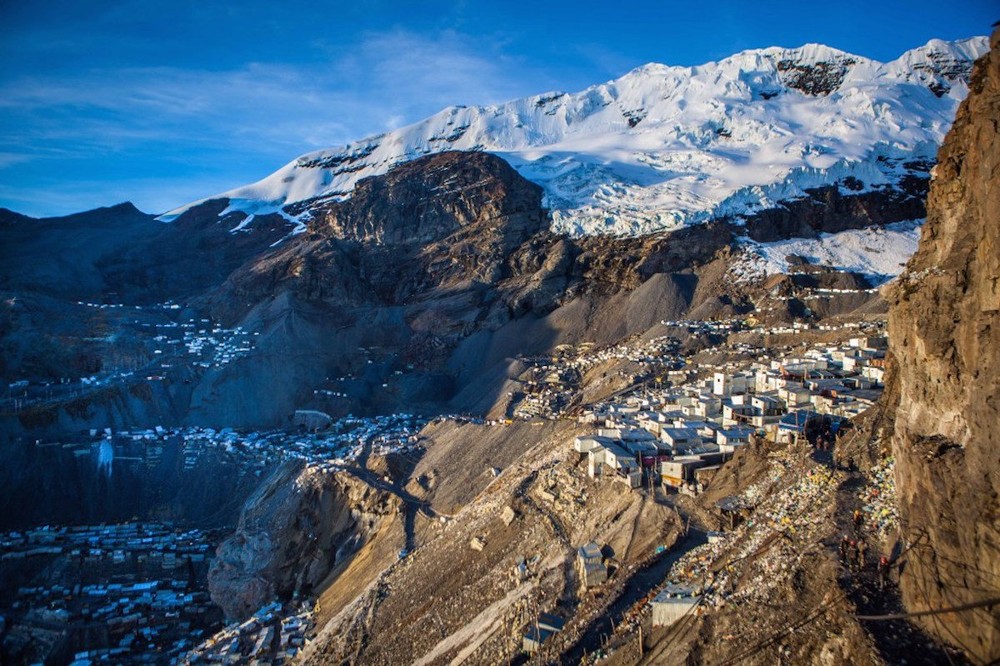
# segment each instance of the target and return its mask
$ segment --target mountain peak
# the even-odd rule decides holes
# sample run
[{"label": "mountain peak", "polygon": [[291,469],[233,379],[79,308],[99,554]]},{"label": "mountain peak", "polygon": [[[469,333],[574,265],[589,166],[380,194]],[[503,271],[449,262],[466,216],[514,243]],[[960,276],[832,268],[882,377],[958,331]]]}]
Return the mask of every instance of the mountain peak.
[{"label": "mountain peak", "polygon": [[[218,195],[231,201],[229,210],[288,213],[287,206],[315,200],[349,199],[359,181],[421,156],[453,150],[490,152],[506,159],[519,173],[543,187],[555,230],[562,233],[632,235],[664,231],[721,217],[740,217],[804,195],[804,189],[848,183],[863,189],[890,187],[915,174],[923,178],[963,96],[973,60],[987,50],[985,37],[951,42],[934,41],[910,51],[891,63],[881,63],[820,44],[750,50],[710,63],[688,68],[648,62],[619,78],[575,93],[551,92],[484,107],[449,107],[423,121],[344,146],[303,155],[259,182]],[[167,222],[195,204],[188,204],[159,218]],[[299,204],[297,215],[308,217],[308,208]]]}]

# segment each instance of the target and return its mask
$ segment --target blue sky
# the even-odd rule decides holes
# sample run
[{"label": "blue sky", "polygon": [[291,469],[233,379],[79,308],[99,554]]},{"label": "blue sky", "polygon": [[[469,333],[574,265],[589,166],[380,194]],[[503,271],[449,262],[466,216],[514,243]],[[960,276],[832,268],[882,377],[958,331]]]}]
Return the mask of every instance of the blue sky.
[{"label": "blue sky", "polygon": [[44,2],[0,1],[0,206],[33,215],[59,215],[127,200],[154,213],[261,178],[302,153],[338,144],[419,120],[450,104],[485,104],[552,90],[574,91],[616,77],[648,61],[691,66],[749,48],[819,42],[879,60],[888,60],[935,37],[953,39],[988,33],[1000,10],[994,0],[786,2],[550,2],[398,1],[306,2],[245,0],[241,3],[152,1],[48,0]]}]

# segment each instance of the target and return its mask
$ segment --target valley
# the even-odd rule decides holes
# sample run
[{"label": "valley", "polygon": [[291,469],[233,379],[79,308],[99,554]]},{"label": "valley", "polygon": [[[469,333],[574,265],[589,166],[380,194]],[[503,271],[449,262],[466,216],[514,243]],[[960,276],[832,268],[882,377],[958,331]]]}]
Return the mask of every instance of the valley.
[{"label": "valley", "polygon": [[996,381],[989,364],[996,325],[996,131],[1000,61],[994,37],[930,43],[883,64],[822,46],[749,51],[697,68],[650,65],[576,95],[548,94],[488,107],[453,107],[415,125],[299,159],[255,184],[153,216],[126,204],[38,220],[0,209],[0,610],[2,663],[142,664],[783,663],[991,663],[1000,644],[996,513],[997,461],[989,429]]}]

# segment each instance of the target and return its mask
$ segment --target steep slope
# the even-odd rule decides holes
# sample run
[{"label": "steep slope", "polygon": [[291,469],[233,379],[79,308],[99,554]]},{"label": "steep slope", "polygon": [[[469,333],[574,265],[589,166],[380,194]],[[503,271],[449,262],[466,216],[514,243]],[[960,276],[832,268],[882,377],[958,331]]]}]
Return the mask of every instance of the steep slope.
[{"label": "steep slope", "polygon": [[121,204],[58,218],[35,219],[0,209],[0,289],[38,290],[73,298],[98,294],[113,287],[106,282],[97,265],[105,255],[148,242],[164,225],[153,222],[153,216],[141,212],[130,203]]},{"label": "steep slope", "polygon": [[[312,408],[336,415],[442,410],[504,415],[504,394],[512,388],[511,362],[518,357],[549,354],[559,343],[613,344],[630,335],[643,334],[664,319],[730,317],[751,312],[754,279],[733,280],[733,264],[744,227],[718,221],[636,239],[601,236],[570,238],[552,233],[541,190],[502,159],[489,153],[448,151],[419,158],[361,182],[350,200],[313,203],[311,228],[301,233],[280,215],[245,215],[218,199],[190,209],[171,224],[139,219],[139,241],[106,241],[85,273],[91,281],[65,284],[58,300],[23,285],[0,308],[0,360],[14,382],[31,361],[36,380],[114,371],[125,339],[136,351],[126,362],[149,367],[116,388],[96,391],[71,416],[60,401],[41,407],[37,418],[19,418],[20,428],[49,429],[180,423],[218,427],[284,427],[295,409]],[[152,339],[161,327],[178,328],[181,320],[200,341],[242,330],[250,343],[223,363],[194,359]],[[819,316],[842,313],[876,297],[852,281],[855,297],[833,309],[814,309]],[[73,364],[47,351],[77,339]],[[66,302],[84,298],[112,304],[106,307]],[[62,240],[56,231],[45,237],[57,248]],[[252,230],[230,236],[233,225]],[[32,244],[35,261],[45,261]],[[152,303],[150,308],[118,306]]]},{"label": "steep slope", "polygon": [[[492,429],[488,426],[430,428],[429,457],[440,446],[447,449],[434,465],[448,463],[440,481],[453,487],[442,491],[450,496],[464,480],[443,478],[467,464],[479,473],[456,506],[448,501],[452,515],[441,514],[442,500],[432,491],[430,512],[425,506],[415,515],[416,548],[403,559],[387,564],[375,562],[334,575],[320,598],[320,632],[303,653],[303,664],[349,663],[378,664],[499,663],[521,659],[519,630],[544,609],[568,618],[563,636],[575,636],[629,586],[631,573],[649,560],[656,546],[670,546],[682,531],[681,522],[660,494],[645,491],[625,492],[616,484],[596,482],[586,476],[586,467],[565,444],[579,431],[570,420],[542,425]],[[597,538],[611,555],[613,578],[600,592],[581,593],[574,548]],[[477,465],[484,453],[503,470],[495,477]],[[459,458],[454,443],[473,449],[469,458]],[[516,452],[506,460],[500,460],[508,447]],[[421,482],[411,477],[409,488]]]},{"label": "steep slope", "polygon": [[[574,94],[548,93],[485,107],[452,107],[414,125],[332,149],[303,155],[260,182],[213,197],[229,200],[229,209],[251,213],[292,213],[307,221],[311,201],[348,198],[360,181],[420,156],[450,150],[488,151],[504,157],[526,177],[544,187],[553,230],[573,234],[634,235],[669,229],[714,218],[749,215],[810,194],[808,190],[827,187],[852,196],[869,192],[914,194],[919,203],[933,155],[966,91],[971,62],[987,50],[985,37],[948,43],[936,39],[885,64],[816,44],[793,49],[771,48],[746,51],[723,60],[694,67],[643,66],[618,79]],[[188,204],[160,218],[169,221],[197,204]]]},{"label": "steep slope", "polygon": [[241,514],[236,532],[222,543],[209,571],[209,586],[214,601],[222,608],[228,618],[241,620],[277,596],[287,597],[294,593],[311,593],[333,567],[348,559],[376,533],[387,529],[401,511],[398,499],[387,493],[381,492],[346,474],[327,474],[287,462],[265,480],[248,500]]},{"label": "steep slope", "polygon": [[[971,79],[969,98],[960,107],[954,125],[941,150],[928,202],[928,217],[917,253],[892,291],[889,327],[899,401],[892,439],[905,541],[912,550],[901,582],[907,604],[913,611],[953,607],[1000,596],[1000,440],[997,435],[1000,350],[1000,151],[1000,33],[993,33],[990,53],[977,63]],[[919,620],[930,630],[964,648],[976,662],[988,663],[1000,657],[1000,606],[929,616]]]}]

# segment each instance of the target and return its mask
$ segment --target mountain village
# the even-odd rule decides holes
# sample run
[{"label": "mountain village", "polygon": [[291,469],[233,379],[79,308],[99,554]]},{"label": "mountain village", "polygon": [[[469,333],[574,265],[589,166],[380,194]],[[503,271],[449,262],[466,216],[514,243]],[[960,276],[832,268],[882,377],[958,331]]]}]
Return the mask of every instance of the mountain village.
[{"label": "mountain village", "polygon": [[0,325],[0,664],[253,664],[599,664],[997,663],[1000,638],[995,422],[997,281],[999,30],[993,36],[930,42],[883,62],[819,44],[754,49],[696,66],[645,65],[576,93],[550,92],[496,104],[450,106],[427,118],[339,146],[304,154],[259,181],[153,215],[126,203],[56,219],[1,210]]}]

